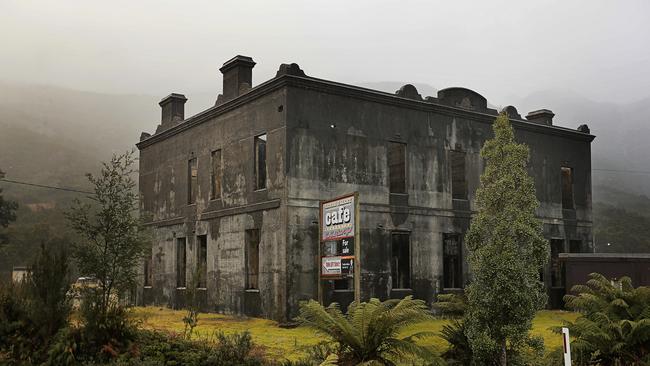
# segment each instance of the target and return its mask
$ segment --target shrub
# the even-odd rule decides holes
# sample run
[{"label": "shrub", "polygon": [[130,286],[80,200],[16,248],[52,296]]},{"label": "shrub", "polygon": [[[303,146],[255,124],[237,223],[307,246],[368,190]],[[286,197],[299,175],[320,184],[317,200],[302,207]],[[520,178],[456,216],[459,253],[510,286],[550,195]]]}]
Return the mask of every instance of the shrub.
[{"label": "shrub", "polygon": [[47,349],[52,340],[59,330],[67,325],[70,309],[70,300],[67,294],[70,287],[67,253],[60,249],[49,249],[47,245],[42,244],[40,252],[30,271],[21,283],[5,285],[0,290],[0,351],[8,354],[15,362],[39,363],[47,359]]},{"label": "shrub", "polygon": [[374,298],[367,302],[354,302],[349,306],[347,315],[343,314],[338,305],[334,303],[326,308],[313,300],[301,304],[298,320],[304,325],[312,328],[321,333],[330,337],[335,345],[338,353],[328,357],[328,361],[336,362],[343,365],[355,365],[359,363],[370,362],[382,365],[400,364],[400,362],[412,362],[414,357],[429,362],[436,362],[440,361],[431,350],[415,343],[417,338],[434,335],[430,332],[423,332],[404,337],[399,335],[406,327],[432,318],[423,300],[415,300],[409,296],[401,300],[393,299],[382,302]]},{"label": "shrub", "polygon": [[83,359],[106,361],[114,358],[128,349],[137,336],[137,326],[134,322],[128,315],[126,309],[118,304],[114,303],[105,310],[99,299],[101,294],[91,289],[85,289],[83,297],[80,312],[83,327],[79,329],[80,342],[79,344],[80,358]]},{"label": "shrub", "polygon": [[205,366],[256,366],[263,365],[264,361],[261,354],[256,353],[250,334],[246,332],[229,335],[217,332],[215,341],[191,341],[182,336],[172,335],[151,331],[140,330],[132,352],[123,355],[113,362],[118,365],[170,365]]},{"label": "shrub", "polygon": [[125,308],[115,303],[104,312],[98,300],[100,295],[91,288],[82,289],[82,300],[79,312],[79,324],[70,326],[62,330],[56,335],[55,340],[47,353],[48,365],[68,365],[77,362],[100,363],[112,361],[133,350],[134,342],[138,335],[137,324],[129,317]]},{"label": "shrub", "polygon": [[64,249],[51,249],[43,243],[41,247],[41,251],[26,278],[27,304],[31,320],[36,326],[34,336],[44,345],[62,328],[67,326],[71,309],[71,300],[68,294],[71,286],[69,271],[69,259],[67,253]]},{"label": "shrub", "polygon": [[56,335],[48,351],[46,365],[53,365],[51,366],[59,365],[63,366],[74,365],[77,363],[78,343],[79,345],[80,335],[78,329],[74,328],[63,328]]},{"label": "shrub", "polygon": [[27,313],[25,303],[25,297],[23,287],[19,284],[11,284],[0,285],[0,351],[6,354],[6,356],[15,360],[22,360],[26,358],[31,354],[32,346],[30,336],[31,322]]},{"label": "shrub", "polygon": [[198,319],[200,307],[200,301],[198,291],[199,284],[202,282],[202,266],[198,266],[192,274],[190,282],[186,288],[185,294],[187,303],[186,309],[187,313],[185,317],[183,317],[184,329],[184,337],[187,339],[191,339],[194,329],[198,324]]},{"label": "shrub", "polygon": [[454,318],[464,316],[467,309],[467,297],[462,293],[459,294],[452,293],[448,294],[437,294],[437,301],[433,304],[433,308],[438,311],[441,315]]}]

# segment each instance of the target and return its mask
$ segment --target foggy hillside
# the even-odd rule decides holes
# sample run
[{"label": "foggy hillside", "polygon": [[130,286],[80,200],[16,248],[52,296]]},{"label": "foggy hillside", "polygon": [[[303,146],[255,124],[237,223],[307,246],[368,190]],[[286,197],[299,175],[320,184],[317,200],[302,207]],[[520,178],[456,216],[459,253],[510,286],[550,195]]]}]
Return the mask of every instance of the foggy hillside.
[{"label": "foggy hillside", "polygon": [[[86,184],[82,174],[96,168],[99,161],[108,159],[111,154],[133,148],[142,131],[153,132],[160,119],[159,100],[165,96],[103,94],[71,90],[49,86],[23,85],[0,82],[0,130],[0,167],[8,173],[8,177],[38,183],[79,187]],[[542,108],[552,109],[556,115],[554,120],[557,125],[573,128],[586,122],[597,137],[593,144],[593,168],[600,169],[650,171],[650,160],[644,158],[650,154],[650,149],[644,140],[650,133],[650,124],[646,123],[650,112],[650,98],[625,105],[595,102],[570,92],[544,91],[511,101],[524,116],[527,111]],[[600,193],[600,187],[612,187],[629,193],[650,195],[649,175],[594,170],[594,200],[612,196]],[[211,106],[218,91],[212,93],[187,93],[186,116],[190,116]],[[364,87],[390,92],[399,89],[406,82],[374,82],[358,84]],[[415,84],[422,96],[436,95],[436,88],[426,84]]]},{"label": "foggy hillside", "polygon": [[[7,173],[7,179],[19,180],[40,184],[78,188],[88,187],[84,173],[96,171],[101,161],[108,160],[113,153],[121,153],[134,148],[142,131],[154,132],[160,118],[159,100],[165,96],[101,94],[40,85],[28,85],[0,82],[0,137],[0,168]],[[24,203],[69,200],[70,194],[59,192],[4,184],[5,194]],[[211,93],[195,93],[187,103],[190,114],[207,108],[214,102]]]},{"label": "foggy hillside", "polygon": [[[382,82],[362,82],[355,84],[362,87],[381,91],[389,93],[394,93],[408,82],[388,81],[384,81]],[[422,98],[426,98],[428,96],[437,96],[437,89],[432,86],[428,84],[418,83],[409,83],[416,87]]]},{"label": "foggy hillside", "polygon": [[[650,175],[642,172],[650,172],[650,146],[647,142],[647,136],[650,136],[650,98],[627,104],[620,104],[592,101],[572,92],[560,91],[545,91],[532,94],[514,103],[523,116],[528,111],[543,108],[551,109],[555,113],[554,124],[572,128],[584,123],[588,124],[596,138],[592,145],[592,157],[594,200],[599,200],[600,191],[598,187],[607,186],[631,193],[650,196]],[[598,169],[623,170],[626,172],[603,171]]]}]

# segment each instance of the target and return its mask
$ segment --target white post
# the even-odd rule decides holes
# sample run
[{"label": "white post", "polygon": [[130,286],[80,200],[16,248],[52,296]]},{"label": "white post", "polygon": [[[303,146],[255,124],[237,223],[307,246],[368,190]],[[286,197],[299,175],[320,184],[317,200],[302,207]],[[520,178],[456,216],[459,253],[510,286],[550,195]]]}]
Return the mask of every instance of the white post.
[{"label": "white post", "polygon": [[571,366],[571,355],[570,346],[569,329],[565,327],[562,328],[563,346],[563,352],[564,366]]}]

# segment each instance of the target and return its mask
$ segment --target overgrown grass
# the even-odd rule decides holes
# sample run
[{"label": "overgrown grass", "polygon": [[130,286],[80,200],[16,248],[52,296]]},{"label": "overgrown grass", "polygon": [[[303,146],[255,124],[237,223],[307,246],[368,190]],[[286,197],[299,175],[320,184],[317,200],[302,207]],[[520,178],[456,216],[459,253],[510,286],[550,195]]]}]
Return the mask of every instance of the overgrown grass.
[{"label": "overgrown grass", "polygon": [[[303,327],[291,329],[279,328],[277,322],[265,319],[239,317],[217,314],[200,313],[198,320],[198,325],[194,331],[193,339],[212,339],[218,330],[228,334],[249,330],[256,345],[264,347],[268,356],[276,360],[296,360],[306,355],[305,350],[321,341],[322,337]],[[185,311],[154,307],[135,307],[132,312],[133,316],[142,321],[142,326],[147,329],[160,330],[182,334],[184,329],[183,319]],[[549,328],[563,324],[562,320],[575,320],[579,314],[570,312],[553,310],[539,311],[534,321],[533,335],[541,335],[544,339],[547,352],[561,345],[561,336],[552,332]],[[439,333],[448,320],[438,319],[409,327],[405,333],[410,334],[421,331],[431,331]],[[441,352],[446,346],[446,342],[438,336],[422,340],[422,344],[433,345]]]}]

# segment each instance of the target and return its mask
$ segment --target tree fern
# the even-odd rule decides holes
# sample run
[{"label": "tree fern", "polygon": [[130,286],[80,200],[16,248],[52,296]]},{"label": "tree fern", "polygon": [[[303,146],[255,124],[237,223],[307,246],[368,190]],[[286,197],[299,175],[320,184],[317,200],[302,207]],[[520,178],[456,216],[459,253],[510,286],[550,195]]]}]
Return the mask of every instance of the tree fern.
[{"label": "tree fern", "polygon": [[347,314],[343,314],[338,304],[334,303],[325,308],[315,301],[311,300],[301,304],[298,320],[304,325],[313,329],[320,333],[330,337],[337,346],[338,354],[329,356],[326,362],[341,365],[396,365],[413,364],[436,365],[442,362],[429,348],[417,344],[416,340],[422,337],[435,335],[430,332],[422,332],[406,336],[402,335],[402,331],[410,326],[432,318],[424,301],[414,299],[409,296],[401,300],[393,299],[382,302],[374,298],[367,302],[353,302],[348,308]]},{"label": "tree fern", "polygon": [[646,365],[650,360],[650,289],[646,287],[633,288],[630,278],[624,277],[614,283],[602,275],[593,272],[585,285],[574,286],[571,291],[577,295],[566,295],[564,299],[568,308],[583,314],[574,322],[566,322],[571,334],[575,338],[572,342],[572,353],[577,365]]}]

